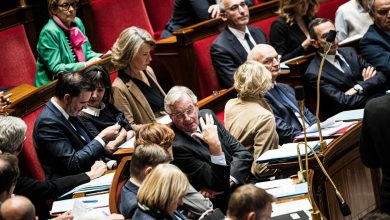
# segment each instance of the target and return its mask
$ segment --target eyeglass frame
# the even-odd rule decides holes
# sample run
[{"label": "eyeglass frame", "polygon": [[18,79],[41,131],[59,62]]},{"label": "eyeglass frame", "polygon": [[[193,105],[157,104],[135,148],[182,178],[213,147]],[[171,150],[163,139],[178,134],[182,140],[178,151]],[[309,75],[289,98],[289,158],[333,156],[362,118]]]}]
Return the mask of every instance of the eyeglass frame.
[{"label": "eyeglass frame", "polygon": [[195,111],[197,109],[197,105],[196,104],[192,104],[183,112],[171,113],[170,115],[174,118],[179,120],[183,120],[184,119],[186,115],[192,115]]},{"label": "eyeglass frame", "polygon": [[[262,62],[264,66],[269,66],[273,64],[275,60],[279,63],[280,63],[281,59],[281,55],[277,54],[279,55],[273,56],[275,57],[270,57],[265,60]],[[271,58],[272,58],[272,62],[271,60],[266,60],[270,58]]]},{"label": "eyeglass frame", "polygon": [[64,11],[69,11],[71,6],[74,10],[78,9],[79,5],[80,7],[80,2],[78,1],[73,2],[72,4],[68,3],[60,4],[62,5],[56,4],[56,7]]}]

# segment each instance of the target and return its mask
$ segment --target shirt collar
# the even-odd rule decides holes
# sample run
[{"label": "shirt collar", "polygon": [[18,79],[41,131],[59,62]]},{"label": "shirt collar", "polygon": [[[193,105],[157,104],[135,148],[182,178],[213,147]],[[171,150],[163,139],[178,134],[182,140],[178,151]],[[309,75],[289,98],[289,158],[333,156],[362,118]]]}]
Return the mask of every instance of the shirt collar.
[{"label": "shirt collar", "polygon": [[101,101],[100,108],[96,108],[91,106],[86,106],[88,107],[82,110],[83,112],[93,116],[98,117],[100,116],[100,112],[105,108],[105,104],[102,102]]},{"label": "shirt collar", "polygon": [[250,36],[249,30],[247,26],[245,28],[245,32],[243,32],[237,29],[233,28],[229,26],[228,27],[231,32],[232,32],[235,37],[241,40],[245,40],[245,35],[247,32]]},{"label": "shirt collar", "polygon": [[55,97],[52,97],[51,100],[52,103],[60,112],[66,119],[67,121],[69,118],[69,114],[67,114],[65,110],[58,104]]}]

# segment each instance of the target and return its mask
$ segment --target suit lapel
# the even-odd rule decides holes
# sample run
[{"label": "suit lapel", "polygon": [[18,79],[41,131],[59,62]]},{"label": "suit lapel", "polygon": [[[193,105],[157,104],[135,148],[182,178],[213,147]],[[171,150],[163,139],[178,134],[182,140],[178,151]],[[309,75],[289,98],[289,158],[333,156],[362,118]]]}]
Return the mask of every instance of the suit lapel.
[{"label": "suit lapel", "polygon": [[226,27],[228,35],[229,42],[231,43],[232,47],[236,52],[240,58],[241,62],[245,62],[247,58],[248,55],[245,49],[241,44],[239,41],[233,34],[229,29],[230,28]]},{"label": "suit lapel", "polygon": [[[140,105],[144,113],[148,114],[149,118],[152,119],[154,118],[154,115],[150,115],[150,112],[153,112],[150,107],[145,97],[141,91],[136,85],[133,80],[130,79],[129,81],[125,83],[125,84],[128,89],[129,93],[131,93],[134,98]],[[151,110],[148,110],[149,109]]]},{"label": "suit lapel", "polygon": [[[331,81],[339,81],[347,84],[351,84],[354,80],[350,77],[352,76],[347,75],[341,71],[332,64],[325,59],[325,60],[322,71],[321,78],[326,78]],[[321,59],[321,55],[318,55],[317,53],[316,60],[316,65],[320,66]]]}]

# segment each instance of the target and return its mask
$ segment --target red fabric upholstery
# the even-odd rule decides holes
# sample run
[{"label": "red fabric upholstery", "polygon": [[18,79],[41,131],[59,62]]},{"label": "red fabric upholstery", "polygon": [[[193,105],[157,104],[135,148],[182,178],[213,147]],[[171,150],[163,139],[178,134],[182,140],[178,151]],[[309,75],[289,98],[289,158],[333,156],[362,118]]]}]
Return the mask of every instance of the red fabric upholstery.
[{"label": "red fabric upholstery", "polygon": [[335,14],[339,6],[340,6],[349,0],[328,0],[328,1],[320,3],[320,7],[318,13],[317,12],[317,17],[322,18],[327,18],[333,21],[334,23],[335,19]]},{"label": "red fabric upholstery", "polygon": [[144,5],[143,0],[91,0],[90,3],[93,18],[94,22],[95,31],[97,42],[97,51],[105,51],[110,49],[115,42],[121,32],[126,28],[132,26],[136,26],[144,29],[149,32],[153,37],[154,33],[147,14],[146,9]]},{"label": "red fabric upholstery", "polygon": [[196,63],[198,67],[198,72],[200,87],[201,99],[208,96],[212,94],[213,91],[217,91],[220,88],[215,70],[213,68],[210,53],[210,48],[212,43],[217,36],[218,35],[214,35],[195,42],[193,43],[194,50],[196,57]]},{"label": "red fabric upholstery", "polygon": [[263,0],[253,0],[254,5],[260,4],[266,2]]},{"label": "red fabric upholstery", "polygon": [[254,26],[255,26],[260,28],[265,34],[269,42],[270,30],[271,26],[274,20],[275,20],[280,16],[275,16],[262,20],[258,21],[249,25]]},{"label": "red fabric upholstery", "polygon": [[150,22],[153,28],[154,32],[155,39],[158,39],[161,34],[162,30],[166,27],[165,26],[170,19],[173,11],[174,0],[144,0],[145,5]]},{"label": "red fabric upholstery", "polygon": [[110,73],[110,79],[112,83],[117,77],[118,75],[118,72],[116,71],[112,73]]},{"label": "red fabric upholstery", "polygon": [[25,175],[35,179],[41,180],[45,180],[45,174],[42,166],[39,160],[34,146],[33,139],[32,135],[35,121],[39,114],[45,106],[42,107],[27,115],[23,119],[27,125],[26,139],[23,144],[24,145],[22,151],[19,155],[20,169]]},{"label": "red fabric upholstery", "polygon": [[224,111],[222,111],[217,113],[216,112],[216,116],[222,124],[223,126],[224,124]]},{"label": "red fabric upholstery", "polygon": [[12,87],[25,83],[29,84],[34,85],[34,80],[36,69],[36,61],[33,54],[28,41],[25,31],[24,26],[20,24],[14,27],[6,29],[7,30],[0,31],[0,52],[1,56],[0,63],[0,71],[1,75],[0,80],[0,88]]}]

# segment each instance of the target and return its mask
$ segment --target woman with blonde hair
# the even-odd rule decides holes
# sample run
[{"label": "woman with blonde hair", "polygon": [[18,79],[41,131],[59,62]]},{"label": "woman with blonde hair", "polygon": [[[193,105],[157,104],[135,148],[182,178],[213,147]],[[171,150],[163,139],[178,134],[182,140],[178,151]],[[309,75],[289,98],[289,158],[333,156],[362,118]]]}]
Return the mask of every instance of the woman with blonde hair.
[{"label": "woman with blonde hair", "polygon": [[276,50],[281,57],[282,61],[288,60],[298,56],[304,55],[315,51],[311,44],[311,39],[309,36],[308,25],[315,17],[318,6],[317,0],[280,0],[280,6],[279,11],[280,17],[278,18],[272,23],[270,33],[270,43]]},{"label": "woman with blonde hair", "polygon": [[114,104],[123,111],[128,121],[132,124],[141,124],[154,122],[157,118],[166,114],[163,110],[165,93],[159,84],[153,71],[149,65],[152,59],[150,53],[156,43],[148,32],[140,28],[132,26],[122,31],[112,48],[112,62],[115,67],[119,69],[118,76],[113,83],[113,92]]},{"label": "woman with blonde hair", "polygon": [[137,194],[138,207],[133,216],[132,219],[188,219],[185,216],[176,210],[178,206],[182,204],[182,200],[188,189],[189,185],[187,177],[180,169],[173,165],[169,164],[160,164],[154,168],[148,176],[147,176]]},{"label": "woman with blonde hair", "polygon": [[234,75],[234,86],[238,93],[238,97],[228,101],[225,107],[225,125],[228,131],[245,146],[245,148],[253,154],[254,158],[251,170],[252,174],[258,178],[262,178],[271,176],[275,174],[275,170],[267,170],[265,164],[257,164],[256,159],[267,150],[278,148],[278,136],[276,130],[275,119],[271,109],[264,99],[264,96],[272,86],[272,77],[270,72],[260,62],[249,60],[240,66],[236,71]]}]

